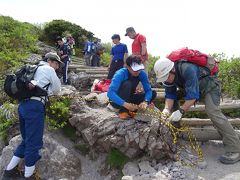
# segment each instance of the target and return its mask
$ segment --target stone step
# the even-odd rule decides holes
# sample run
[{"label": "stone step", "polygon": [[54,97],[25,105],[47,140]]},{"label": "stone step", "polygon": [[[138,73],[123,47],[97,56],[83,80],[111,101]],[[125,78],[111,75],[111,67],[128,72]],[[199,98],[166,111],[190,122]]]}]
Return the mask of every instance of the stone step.
[{"label": "stone step", "polygon": [[82,65],[71,65],[70,63],[69,68],[70,69],[74,69],[78,68],[85,69],[92,69],[90,70],[97,69],[101,69],[102,71],[102,69],[106,70],[109,68],[105,67],[101,66],[102,67],[94,67]]},{"label": "stone step", "polygon": [[104,70],[100,70],[98,69],[94,70],[90,69],[92,70],[86,69],[82,69],[76,68],[78,69],[74,70],[75,73],[82,72],[84,72],[88,74],[106,74],[107,76],[108,72],[109,71]]}]

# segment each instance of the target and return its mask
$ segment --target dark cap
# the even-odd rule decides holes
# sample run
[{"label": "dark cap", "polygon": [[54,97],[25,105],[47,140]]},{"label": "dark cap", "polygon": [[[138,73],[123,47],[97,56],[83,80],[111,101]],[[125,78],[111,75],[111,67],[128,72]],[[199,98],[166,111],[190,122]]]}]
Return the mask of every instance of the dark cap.
[{"label": "dark cap", "polygon": [[126,32],[125,36],[127,36],[129,32],[135,32],[134,28],[132,27],[128,27],[126,30]]},{"label": "dark cap", "polygon": [[119,39],[120,41],[120,35],[116,34],[115,34],[110,38],[113,39]]}]

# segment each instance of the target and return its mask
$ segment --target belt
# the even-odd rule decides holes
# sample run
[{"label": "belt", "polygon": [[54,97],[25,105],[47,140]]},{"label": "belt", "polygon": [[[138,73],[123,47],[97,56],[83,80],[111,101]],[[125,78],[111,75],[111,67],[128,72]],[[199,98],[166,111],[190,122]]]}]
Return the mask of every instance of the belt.
[{"label": "belt", "polygon": [[30,99],[39,101],[43,103],[44,106],[46,102],[44,99],[45,98],[40,97],[36,97],[35,96],[28,98]]},{"label": "belt", "polygon": [[113,62],[119,62],[123,60],[120,59],[118,60],[113,60]]}]

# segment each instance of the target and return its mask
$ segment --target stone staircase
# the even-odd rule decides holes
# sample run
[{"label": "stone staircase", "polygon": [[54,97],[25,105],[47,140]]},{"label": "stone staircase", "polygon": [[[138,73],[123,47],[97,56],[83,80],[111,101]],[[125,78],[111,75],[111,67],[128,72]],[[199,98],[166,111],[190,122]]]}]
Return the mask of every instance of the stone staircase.
[{"label": "stone staircase", "polygon": [[[94,67],[86,66],[84,62],[84,59],[80,58],[74,56],[73,58],[72,56],[72,62],[69,66],[69,70],[70,72],[73,71],[75,73],[83,72],[87,74],[92,79],[90,80],[94,81],[94,79],[106,79],[107,77],[108,71],[107,67]],[[153,88],[157,93],[157,97],[160,98],[164,98],[164,90],[162,89],[157,88]]]}]

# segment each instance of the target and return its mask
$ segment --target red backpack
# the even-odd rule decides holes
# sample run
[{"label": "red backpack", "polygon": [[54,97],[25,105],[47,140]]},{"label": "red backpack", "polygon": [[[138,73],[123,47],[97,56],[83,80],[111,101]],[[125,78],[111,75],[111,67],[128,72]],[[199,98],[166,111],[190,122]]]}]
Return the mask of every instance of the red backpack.
[{"label": "red backpack", "polygon": [[171,52],[167,57],[170,60],[174,62],[176,62],[182,60],[188,61],[194,64],[198,64],[196,65],[207,67],[210,71],[212,76],[218,72],[218,61],[214,58],[205,54],[200,52],[201,51],[189,49],[186,47]]}]

